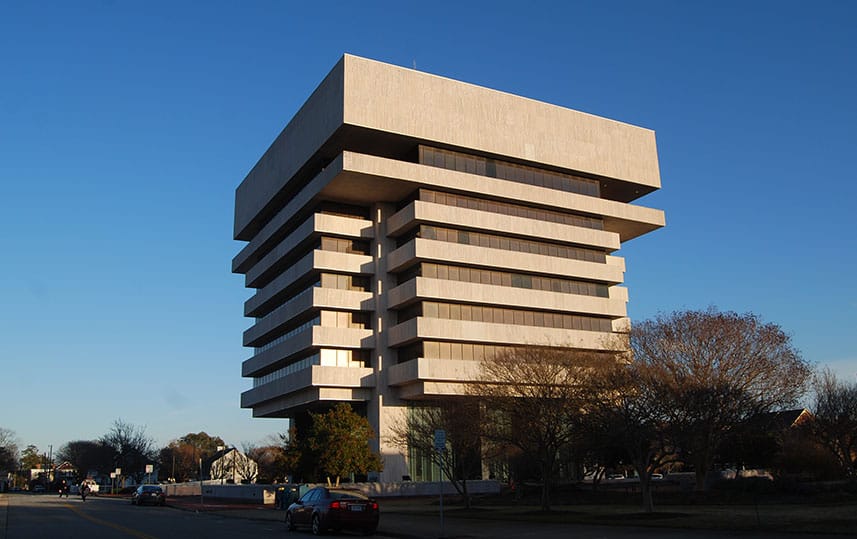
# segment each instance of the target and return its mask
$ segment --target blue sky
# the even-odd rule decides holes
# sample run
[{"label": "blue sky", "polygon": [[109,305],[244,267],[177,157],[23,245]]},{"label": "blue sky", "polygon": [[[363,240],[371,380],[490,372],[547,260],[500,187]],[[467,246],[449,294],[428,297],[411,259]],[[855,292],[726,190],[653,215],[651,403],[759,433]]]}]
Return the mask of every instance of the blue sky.
[{"label": "blue sky", "polygon": [[632,318],[646,318],[658,312],[714,305],[725,310],[752,311],[787,330],[806,358],[852,379],[857,371],[857,241],[855,156],[857,152],[857,4],[850,2],[677,2],[669,1],[539,2],[330,2],[324,8],[289,2],[104,2],[0,2],[0,196],[0,427],[15,430],[22,445],[35,444],[42,450],[106,433],[116,418],[144,427],[160,446],[189,432],[206,431],[236,445],[259,442],[284,429],[282,421],[254,419],[238,403],[251,381],[240,378],[240,364],[250,353],[241,347],[242,303],[249,295],[240,276],[230,274],[230,261],[242,245],[231,239],[234,189],[344,51],[441,75],[653,129],[657,134],[663,189],[638,203],[666,210],[668,227],[624,245]]}]

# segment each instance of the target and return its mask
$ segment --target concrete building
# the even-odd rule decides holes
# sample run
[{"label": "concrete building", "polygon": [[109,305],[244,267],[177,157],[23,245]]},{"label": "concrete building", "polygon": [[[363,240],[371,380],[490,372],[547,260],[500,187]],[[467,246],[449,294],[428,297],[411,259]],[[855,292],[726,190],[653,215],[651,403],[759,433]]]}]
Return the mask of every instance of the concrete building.
[{"label": "concrete building", "polygon": [[236,189],[234,238],[247,243],[233,260],[233,271],[245,275],[246,286],[253,291],[243,310],[255,322],[244,334],[244,345],[255,350],[242,366],[242,376],[253,379],[253,387],[241,395],[242,407],[251,408],[255,417],[295,417],[299,423],[304,411],[340,401],[350,401],[377,428],[386,465],[381,479],[393,480],[409,474],[406,459],[384,440],[392,424],[404,417],[409,402],[461,393],[478,374],[478,360],[511,346],[536,344],[598,350],[627,329],[624,260],[614,254],[622,243],[664,226],[664,212],[630,203],[661,187],[654,131],[437,76],[348,55],[339,61]]}]

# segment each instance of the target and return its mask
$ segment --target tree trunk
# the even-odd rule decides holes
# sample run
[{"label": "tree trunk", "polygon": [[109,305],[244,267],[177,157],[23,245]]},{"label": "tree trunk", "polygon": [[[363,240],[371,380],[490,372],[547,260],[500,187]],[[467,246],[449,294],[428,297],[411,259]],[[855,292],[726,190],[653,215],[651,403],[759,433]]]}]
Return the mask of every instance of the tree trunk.
[{"label": "tree trunk", "polygon": [[639,461],[636,461],[634,465],[635,470],[640,480],[640,484],[642,499],[642,510],[647,513],[653,513],[654,511],[653,498],[651,488],[651,476],[646,465]]},{"label": "tree trunk", "polygon": [[471,501],[467,488],[467,483],[466,479],[461,481],[462,485],[463,495],[465,507],[466,509],[470,509],[471,507]]},{"label": "tree trunk", "polygon": [[692,459],[694,464],[696,484],[696,491],[706,491],[706,476],[710,466],[710,460],[707,447],[706,449],[701,449],[695,452]]},{"label": "tree trunk", "polygon": [[700,492],[706,490],[706,480],[705,482],[706,476],[706,470],[697,467],[695,471],[695,477],[696,483],[695,490]]},{"label": "tree trunk", "polygon": [[542,473],[541,504],[541,509],[544,511],[550,511],[550,485],[551,477],[550,470],[553,467],[547,464],[542,464]]},{"label": "tree trunk", "polygon": [[642,510],[646,513],[654,513],[654,508],[651,484],[651,480],[647,473],[640,474],[640,482],[642,498]]}]

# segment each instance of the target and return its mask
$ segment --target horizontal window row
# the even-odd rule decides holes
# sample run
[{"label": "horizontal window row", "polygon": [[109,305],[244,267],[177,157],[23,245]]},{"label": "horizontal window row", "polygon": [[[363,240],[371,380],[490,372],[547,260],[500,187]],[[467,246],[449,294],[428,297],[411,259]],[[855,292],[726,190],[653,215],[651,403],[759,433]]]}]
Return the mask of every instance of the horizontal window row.
[{"label": "horizontal window row", "polygon": [[324,288],[357,291],[370,291],[370,279],[366,276],[351,275],[343,274],[321,273],[319,282],[317,286]]},{"label": "horizontal window row", "polygon": [[255,228],[258,232],[266,226],[285,209],[289,200],[290,200],[318,174],[324,170],[329,164],[331,160],[327,160],[323,162],[316,163],[314,167],[305,169],[302,173],[291,178],[286,185],[287,189],[279,193],[274,200],[280,202],[266,213]]},{"label": "horizontal window row", "polygon": [[370,281],[367,276],[362,276],[342,274],[321,273],[316,281],[312,282],[309,286],[285,298],[281,304],[262,317],[255,317],[256,323],[263,321],[282,312],[290,301],[311,289],[319,287],[333,289],[357,291],[369,291]]},{"label": "horizontal window row", "polygon": [[320,324],[321,320],[320,315],[313,318],[290,329],[269,342],[260,347],[253,348],[256,355],[267,350],[306,330],[312,327]]},{"label": "horizontal window row", "polygon": [[370,313],[362,312],[338,311],[329,311],[325,310],[320,312],[321,320],[321,326],[326,327],[361,329],[370,329],[371,319]]},{"label": "horizontal window row", "polygon": [[285,298],[282,303],[263,316],[255,318],[256,323],[258,323],[279,314],[288,307],[288,303],[302,294],[307,293],[310,289],[321,286],[320,280],[314,282],[307,287],[300,290],[300,291]]},{"label": "horizontal window row", "polygon": [[[292,212],[287,220],[290,221],[292,226],[283,226],[274,232],[259,248],[253,258],[256,260],[260,260],[269,253],[286,237],[294,230],[295,222],[299,215]],[[368,208],[361,208],[357,206],[344,205],[333,203],[323,202],[313,209],[312,213],[323,213],[364,218],[368,218]],[[268,214],[266,218],[260,224],[257,230],[257,233],[262,230],[265,226],[282,212],[291,197],[290,196],[282,200],[282,205],[276,210]],[[310,180],[307,178],[299,184],[295,183],[294,186],[299,190]]]},{"label": "horizontal window row", "polygon": [[320,354],[317,352],[309,356],[293,362],[286,366],[261,376],[253,378],[253,387],[255,388],[279,379],[284,378],[292,374],[310,367],[311,366],[320,364]]},{"label": "horizontal window row", "polygon": [[419,200],[439,204],[531,219],[598,230],[604,230],[603,219],[577,215],[556,211],[535,208],[509,203],[500,202],[469,196],[421,189],[418,194]]},{"label": "horizontal window row", "polygon": [[513,325],[589,331],[612,332],[612,323],[610,319],[591,316],[575,315],[571,314],[517,309],[479,305],[471,305],[425,301],[414,304],[398,311],[398,323],[420,316],[433,318]]},{"label": "horizontal window row", "polygon": [[516,347],[510,346],[489,345],[465,343],[430,341],[423,341],[399,348],[397,352],[397,362],[401,363],[419,358],[434,359],[468,360],[473,361],[489,360],[500,354],[512,352]]},{"label": "horizontal window row", "polygon": [[364,367],[369,365],[370,351],[366,350],[356,350],[322,349],[310,355],[293,362],[286,366],[259,377],[253,377],[253,387],[255,388],[278,379],[284,378],[292,374],[314,366]]},{"label": "horizontal window row", "polygon": [[365,240],[352,239],[348,238],[324,237],[320,237],[317,241],[301,245],[300,248],[292,250],[287,256],[283,256],[269,268],[255,285],[256,288],[266,285],[289,268],[294,262],[301,259],[315,249],[326,251],[354,254],[368,255],[370,252],[370,243]]},{"label": "horizontal window row", "polygon": [[320,352],[320,366],[364,368],[370,365],[370,350],[356,349],[322,349]]},{"label": "horizontal window row", "polygon": [[586,178],[498,160],[474,156],[458,152],[433,148],[420,145],[419,150],[419,160],[421,164],[463,172],[513,181],[519,183],[549,188],[596,197],[600,197],[600,185],[598,181]]},{"label": "horizontal window row", "polygon": [[369,255],[370,251],[369,241],[344,238],[322,237],[320,243],[320,250],[329,251],[344,253]]},{"label": "horizontal window row", "polygon": [[370,220],[370,208],[360,206],[328,201],[320,203],[316,210],[317,213],[346,217],[357,218],[365,220]]},{"label": "horizontal window row", "polygon": [[401,284],[415,277],[421,276],[428,278],[510,287],[607,298],[610,294],[607,285],[582,281],[525,274],[430,263],[422,263],[414,266],[407,271],[397,275],[397,283]]},{"label": "horizontal window row", "polygon": [[404,244],[414,236],[426,239],[505,250],[510,251],[601,263],[606,263],[606,253],[600,250],[562,245],[551,243],[534,241],[482,233],[423,225],[420,225],[414,232],[397,240],[398,247]]},{"label": "horizontal window row", "polygon": [[290,329],[269,342],[260,347],[255,348],[256,355],[281,343],[299,333],[313,326],[360,329],[371,329],[371,317],[370,313],[360,312],[342,311],[322,310],[319,315],[305,322]]}]

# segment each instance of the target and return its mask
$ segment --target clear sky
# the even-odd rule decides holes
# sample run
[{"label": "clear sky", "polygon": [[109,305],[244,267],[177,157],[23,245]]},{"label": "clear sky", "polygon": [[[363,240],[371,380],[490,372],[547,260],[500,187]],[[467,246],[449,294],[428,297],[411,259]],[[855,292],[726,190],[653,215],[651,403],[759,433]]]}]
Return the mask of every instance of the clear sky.
[{"label": "clear sky", "polygon": [[235,445],[259,442],[285,428],[282,420],[253,419],[238,401],[252,381],[240,377],[240,365],[251,353],[241,347],[243,301],[250,295],[229,264],[242,245],[232,240],[234,189],[344,51],[477,84],[653,129],[657,135],[663,190],[637,202],[666,211],[667,227],[624,245],[632,318],[646,318],[660,311],[716,306],[723,310],[752,311],[787,330],[806,358],[852,379],[857,372],[857,176],[857,3],[774,1],[400,2],[162,2],[160,1],[0,2],[0,389],[0,426],[14,430],[22,444],[55,449],[71,440],[98,438],[118,419],[143,427],[160,446],[189,432],[205,431]]}]

